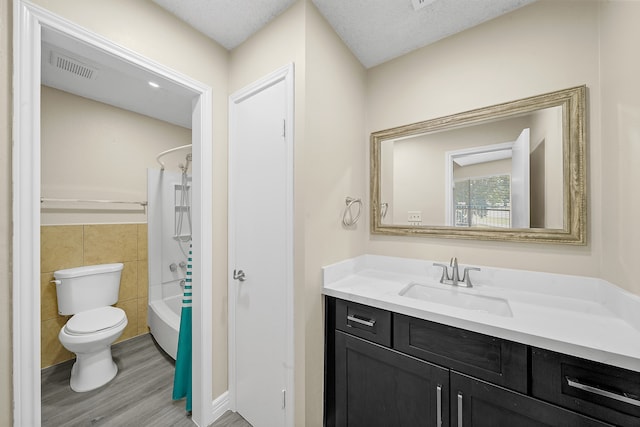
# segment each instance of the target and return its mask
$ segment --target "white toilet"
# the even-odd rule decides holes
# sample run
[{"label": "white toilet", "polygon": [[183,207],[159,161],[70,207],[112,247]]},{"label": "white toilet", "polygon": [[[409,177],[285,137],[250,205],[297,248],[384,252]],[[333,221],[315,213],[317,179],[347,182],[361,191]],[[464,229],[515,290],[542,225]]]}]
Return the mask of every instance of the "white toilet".
[{"label": "white toilet", "polygon": [[128,323],[126,315],[122,309],[110,306],[117,302],[123,263],[115,263],[71,268],[54,272],[58,304],[58,312],[62,315],[73,315],[59,332],[59,340],[66,349],[76,354],[76,361],[72,368],[70,382],[71,389],[77,392],[86,392],[103,386],[116,376],[118,369],[112,358],[111,345],[122,333]]}]

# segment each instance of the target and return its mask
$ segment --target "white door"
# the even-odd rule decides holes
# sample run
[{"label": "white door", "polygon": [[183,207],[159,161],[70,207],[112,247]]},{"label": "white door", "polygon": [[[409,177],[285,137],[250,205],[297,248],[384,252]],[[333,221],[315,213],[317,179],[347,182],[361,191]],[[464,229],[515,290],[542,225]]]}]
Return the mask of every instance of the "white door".
[{"label": "white door", "polygon": [[230,274],[234,276],[230,283],[230,313],[233,317],[234,331],[230,341],[235,343],[230,353],[235,367],[231,387],[235,389],[235,410],[255,427],[284,426],[287,418],[285,400],[288,378],[293,365],[288,359],[288,305],[292,299],[288,294],[292,277],[292,161],[291,138],[286,136],[288,104],[287,82],[282,79],[235,101],[232,95],[230,133],[230,203],[229,220]]},{"label": "white door", "polygon": [[512,223],[513,228],[530,228],[530,130],[525,127],[515,142],[512,149],[512,164],[511,187]]}]

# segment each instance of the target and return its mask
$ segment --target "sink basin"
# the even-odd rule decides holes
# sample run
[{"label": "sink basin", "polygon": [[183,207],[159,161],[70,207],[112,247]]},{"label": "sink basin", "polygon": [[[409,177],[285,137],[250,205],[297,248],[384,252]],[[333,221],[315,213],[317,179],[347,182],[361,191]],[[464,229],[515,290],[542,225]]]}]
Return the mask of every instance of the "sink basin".
[{"label": "sink basin", "polygon": [[426,285],[418,283],[411,283],[399,292],[399,295],[410,298],[469,310],[478,311],[500,316],[509,317],[513,316],[509,303],[506,299],[475,294],[453,286],[449,289]]}]

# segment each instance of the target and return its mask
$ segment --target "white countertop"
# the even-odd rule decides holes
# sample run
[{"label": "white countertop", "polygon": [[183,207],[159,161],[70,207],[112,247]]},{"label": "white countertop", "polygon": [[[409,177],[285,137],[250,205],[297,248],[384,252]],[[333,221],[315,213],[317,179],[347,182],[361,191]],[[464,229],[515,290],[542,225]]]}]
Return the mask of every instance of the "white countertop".
[{"label": "white countertop", "polygon": [[[640,372],[640,297],[625,291],[603,280],[585,277],[485,267],[479,266],[482,271],[471,271],[473,289],[456,288],[451,291],[503,298],[509,302],[513,317],[508,317],[415,299],[399,295],[400,291],[413,282],[450,289],[450,285],[438,284],[442,270],[429,261],[371,255],[365,255],[323,267],[323,294],[411,316],[580,357]],[[460,264],[461,276],[464,265]]]}]

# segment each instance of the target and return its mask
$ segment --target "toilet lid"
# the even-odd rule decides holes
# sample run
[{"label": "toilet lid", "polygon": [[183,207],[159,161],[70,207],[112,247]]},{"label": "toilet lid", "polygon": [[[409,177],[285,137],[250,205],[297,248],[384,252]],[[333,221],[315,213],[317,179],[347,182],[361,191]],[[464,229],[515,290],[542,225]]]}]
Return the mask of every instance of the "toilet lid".
[{"label": "toilet lid", "polygon": [[117,326],[126,320],[126,314],[122,309],[115,307],[108,306],[81,312],[76,314],[67,322],[66,327],[67,332],[74,334],[87,334],[111,328]]}]

